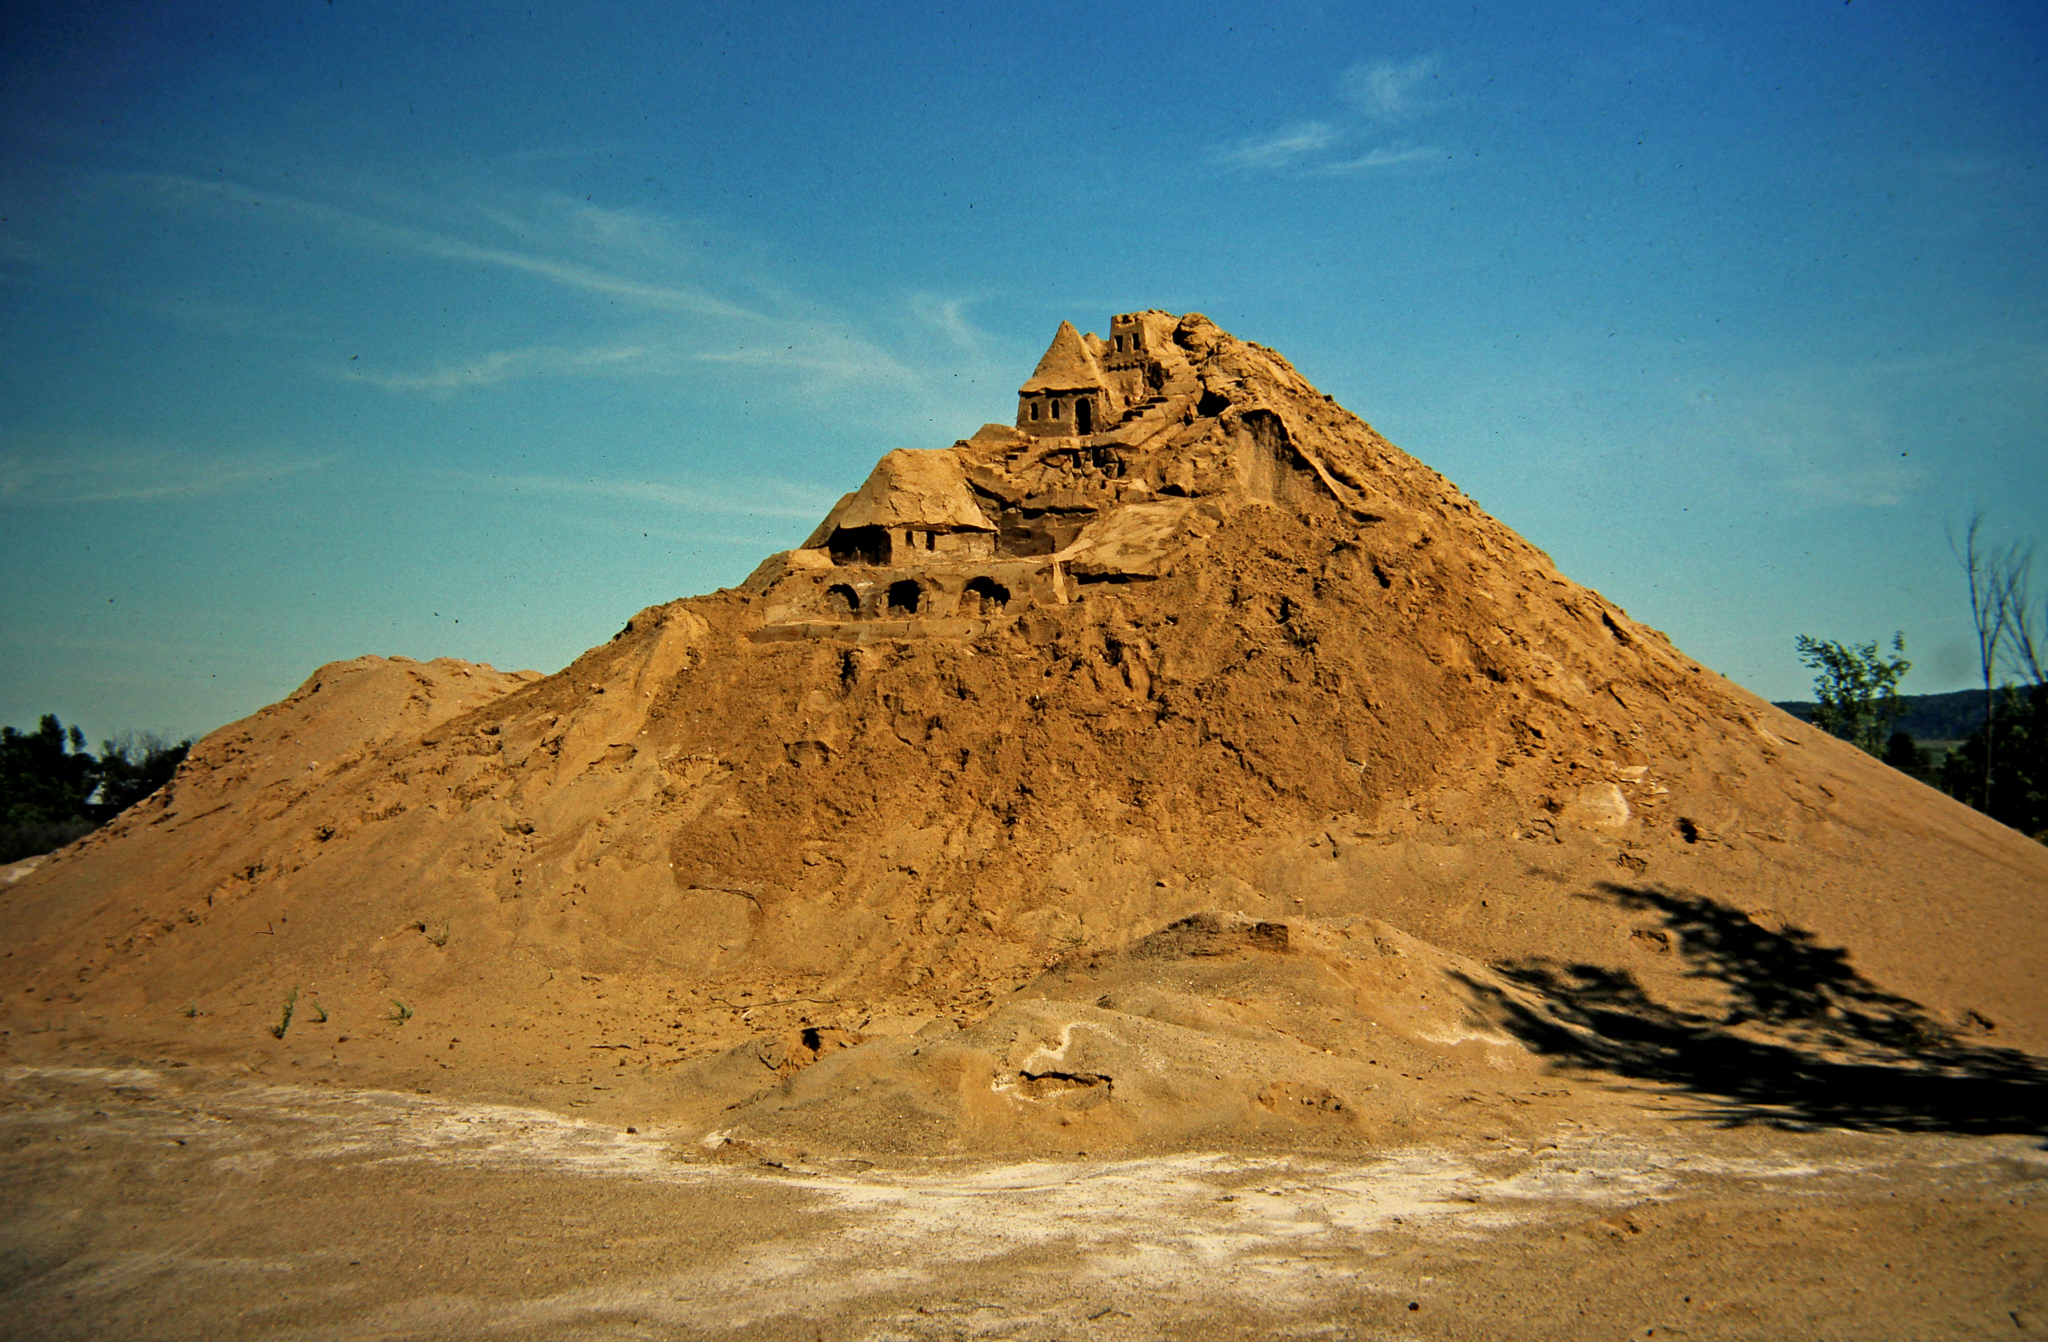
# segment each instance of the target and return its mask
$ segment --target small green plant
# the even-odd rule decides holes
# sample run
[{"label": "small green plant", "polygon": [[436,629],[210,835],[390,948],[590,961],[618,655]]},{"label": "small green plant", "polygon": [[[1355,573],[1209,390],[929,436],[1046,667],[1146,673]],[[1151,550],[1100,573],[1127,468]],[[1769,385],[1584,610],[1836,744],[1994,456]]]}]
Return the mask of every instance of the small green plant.
[{"label": "small green plant", "polygon": [[386,1018],[402,1025],[415,1014],[412,1008],[396,999],[392,999],[392,1011]]},{"label": "small green plant", "polygon": [[200,1010],[195,1002],[186,1006],[180,1013],[180,1014],[189,1019],[195,1018],[201,1014]]},{"label": "small green plant", "polygon": [[313,1005],[314,1014],[313,1019],[314,1023],[326,1023],[330,1017],[323,1007],[317,1000]]},{"label": "small green plant", "polygon": [[448,920],[443,919],[438,926],[426,932],[427,939],[437,947],[445,947],[449,939],[450,932]]},{"label": "small green plant", "polygon": [[270,1030],[274,1038],[281,1040],[285,1037],[293,1018],[297,998],[299,994],[299,988],[295,985],[287,995],[284,1003],[280,1022]]}]

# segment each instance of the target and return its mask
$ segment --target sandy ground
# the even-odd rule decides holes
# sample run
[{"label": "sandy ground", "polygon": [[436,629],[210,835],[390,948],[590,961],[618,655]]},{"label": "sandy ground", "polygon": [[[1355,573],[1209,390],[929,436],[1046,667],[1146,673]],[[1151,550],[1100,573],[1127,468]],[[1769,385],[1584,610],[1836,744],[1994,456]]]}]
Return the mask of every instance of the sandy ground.
[{"label": "sandy ground", "polygon": [[193,1069],[14,1067],[0,1089],[0,1329],[17,1338],[664,1338],[1934,1338],[2019,1336],[2048,1328],[2048,1155],[2034,1139],[1716,1128],[1683,1098],[1646,1090],[1608,1099],[1542,1136],[1407,1148],[1355,1161],[1223,1153],[1013,1164],[952,1160],[881,1165],[717,1159],[662,1132],[418,1094],[221,1079]]}]

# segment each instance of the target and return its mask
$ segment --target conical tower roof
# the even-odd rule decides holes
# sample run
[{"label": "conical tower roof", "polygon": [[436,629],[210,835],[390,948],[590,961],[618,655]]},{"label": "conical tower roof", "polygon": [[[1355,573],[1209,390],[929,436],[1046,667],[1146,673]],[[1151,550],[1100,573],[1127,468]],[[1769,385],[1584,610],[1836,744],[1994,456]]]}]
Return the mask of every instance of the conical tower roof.
[{"label": "conical tower roof", "polygon": [[1038,364],[1032,376],[1020,389],[1020,394],[1051,391],[1069,391],[1104,387],[1108,385],[1101,366],[1077,330],[1070,322],[1062,321],[1049,348]]}]

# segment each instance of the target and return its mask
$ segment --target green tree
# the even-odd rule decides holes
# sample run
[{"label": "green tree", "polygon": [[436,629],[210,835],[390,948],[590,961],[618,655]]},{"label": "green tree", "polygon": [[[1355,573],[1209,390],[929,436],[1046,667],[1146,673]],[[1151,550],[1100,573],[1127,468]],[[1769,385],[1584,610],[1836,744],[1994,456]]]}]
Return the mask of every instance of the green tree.
[{"label": "green tree", "polygon": [[0,728],[0,861],[11,861],[59,847],[90,832],[98,823],[88,816],[89,803],[98,786],[97,761],[85,749],[84,735],[76,726],[66,729],[54,714],[45,714],[34,732],[24,732],[11,727]]},{"label": "green tree", "polygon": [[[1999,716],[1994,683],[2002,661],[2031,671],[2032,684],[2042,683],[2041,633],[2031,619],[2028,586],[2034,551],[2032,542],[1992,545],[1980,538],[1984,514],[1974,513],[1960,544],[1951,532],[1949,546],[1966,575],[1985,700],[1984,741],[1976,757],[1982,774],[1971,805],[1992,814],[1995,778],[1994,749],[1999,733]],[[1970,793],[1951,789],[1957,797],[1970,802]]]},{"label": "green tree", "polygon": [[58,848],[88,834],[168,781],[188,751],[190,742],[171,743],[151,733],[123,733],[103,743],[97,758],[85,750],[85,739],[78,727],[65,728],[55,715],[45,714],[34,732],[0,727],[0,862],[11,862]]},{"label": "green tree", "polygon": [[82,818],[97,784],[96,759],[85,751],[84,735],[76,726],[66,729],[54,714],[44,714],[35,732],[24,732],[11,727],[0,728],[0,819],[17,822]]},{"label": "green tree", "polygon": [[1941,769],[1940,785],[1951,794],[2003,823],[2048,843],[2048,603],[2036,605],[2030,591],[2033,546],[2015,544],[1995,552],[1988,562],[1990,599],[1997,611],[2003,666],[2019,683],[2009,681],[1997,690],[1984,725],[1951,753]]},{"label": "green tree", "polygon": [[[2023,687],[2008,684],[1999,690],[1993,718],[1952,752],[1943,763],[1940,782],[1943,789],[1966,803],[1988,794],[1991,804],[1978,807],[1996,820],[2044,842],[2048,842],[2048,683]],[[1989,749],[1994,735],[1998,746],[1994,760]]]},{"label": "green tree", "polygon": [[1895,687],[1912,665],[1904,656],[1903,632],[1894,634],[1891,658],[1881,657],[1878,642],[1851,645],[1799,635],[1794,642],[1802,664],[1816,671],[1815,692],[1819,705],[1814,717],[1815,725],[1881,758],[1894,724],[1902,713]]},{"label": "green tree", "polygon": [[1929,752],[1919,747],[1910,734],[1903,731],[1893,731],[1881,757],[1887,764],[1911,776],[1929,781],[1932,770],[1932,760]]},{"label": "green tree", "polygon": [[88,813],[101,821],[109,820],[167,783],[189,751],[190,741],[170,742],[151,732],[124,732],[103,743],[96,765],[98,787]]}]

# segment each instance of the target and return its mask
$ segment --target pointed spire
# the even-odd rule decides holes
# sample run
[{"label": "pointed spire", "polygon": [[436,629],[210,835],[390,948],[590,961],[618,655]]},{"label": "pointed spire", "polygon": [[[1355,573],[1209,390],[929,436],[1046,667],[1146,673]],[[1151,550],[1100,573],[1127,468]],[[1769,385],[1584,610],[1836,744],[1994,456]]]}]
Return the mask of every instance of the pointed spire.
[{"label": "pointed spire", "polygon": [[1071,322],[1062,321],[1050,346],[1031,377],[1020,389],[1020,394],[1048,391],[1067,391],[1108,386],[1099,363]]}]

